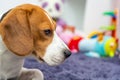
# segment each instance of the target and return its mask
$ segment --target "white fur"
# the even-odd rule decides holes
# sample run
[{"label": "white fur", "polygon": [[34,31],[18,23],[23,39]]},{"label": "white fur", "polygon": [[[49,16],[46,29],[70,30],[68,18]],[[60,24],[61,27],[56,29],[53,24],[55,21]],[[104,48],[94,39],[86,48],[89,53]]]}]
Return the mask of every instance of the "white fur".
[{"label": "white fur", "polygon": [[23,65],[24,61],[23,57],[18,56],[14,54],[6,48],[4,44],[1,40],[2,40],[0,36],[0,77],[2,77],[2,76],[7,79],[8,78],[12,78],[18,76]]},{"label": "white fur", "polygon": [[[36,69],[27,69],[23,68],[24,60],[25,57],[18,56],[14,54],[6,48],[6,47],[3,42],[1,36],[0,39],[0,80],[6,80],[12,78],[19,78],[15,80],[43,80],[43,75],[41,71]],[[28,56],[28,57],[32,57],[30,56],[32,55]]]},{"label": "white fur", "polygon": [[[10,51],[7,49],[2,40],[0,36],[0,78],[4,78],[6,80],[10,78],[19,77],[21,77],[17,80],[27,79],[31,78],[29,77],[32,76],[32,80],[43,80],[43,76],[42,72],[35,69],[31,70],[33,69],[21,69],[23,68],[24,60],[25,57],[18,56],[14,54]],[[46,63],[50,65],[57,65],[61,63],[65,60],[64,52],[67,48],[68,49],[66,45],[63,42],[57,35],[55,32],[54,37],[52,43],[48,46],[44,57],[43,58]],[[24,74],[28,74],[26,76],[22,75]],[[35,74],[30,74],[33,73]]]},{"label": "white fur", "polygon": [[65,42],[64,44],[63,41],[59,38],[55,32],[54,33],[54,37],[52,42],[47,48],[46,53],[43,58],[45,62],[49,64],[50,65],[57,65],[61,63],[65,60],[64,51],[68,49],[66,45],[65,46]]}]

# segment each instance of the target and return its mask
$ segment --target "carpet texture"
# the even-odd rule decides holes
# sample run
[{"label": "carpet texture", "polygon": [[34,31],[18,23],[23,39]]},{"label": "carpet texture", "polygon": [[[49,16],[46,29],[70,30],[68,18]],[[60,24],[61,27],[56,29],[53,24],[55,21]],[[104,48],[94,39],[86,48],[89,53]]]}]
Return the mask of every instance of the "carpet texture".
[{"label": "carpet texture", "polygon": [[25,61],[25,62],[24,66],[28,68],[35,68],[40,69],[43,73],[45,77],[45,80],[120,80],[120,59],[118,57],[110,58],[104,58],[100,59],[96,58],[91,58],[84,55],[80,53],[76,53],[78,54],[72,54],[71,57],[70,57],[62,64],[58,66],[53,67],[49,66],[45,63],[38,63],[35,59],[27,58]]}]

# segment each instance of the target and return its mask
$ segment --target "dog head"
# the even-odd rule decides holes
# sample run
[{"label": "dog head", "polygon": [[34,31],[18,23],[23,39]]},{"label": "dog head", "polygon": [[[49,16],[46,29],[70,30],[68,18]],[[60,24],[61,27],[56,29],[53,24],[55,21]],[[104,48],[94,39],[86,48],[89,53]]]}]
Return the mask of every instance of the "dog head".
[{"label": "dog head", "polygon": [[49,15],[41,8],[37,6],[29,4],[25,4],[16,7],[11,10],[5,15],[4,14],[4,18],[2,18],[0,25],[0,33],[3,40],[7,48],[15,54],[21,56],[25,56],[30,54],[31,53],[35,55],[39,60],[43,60],[44,61],[50,65],[57,65],[64,61],[65,59],[71,55],[70,51],[60,38],[59,38],[55,32],[56,27],[55,23]]}]

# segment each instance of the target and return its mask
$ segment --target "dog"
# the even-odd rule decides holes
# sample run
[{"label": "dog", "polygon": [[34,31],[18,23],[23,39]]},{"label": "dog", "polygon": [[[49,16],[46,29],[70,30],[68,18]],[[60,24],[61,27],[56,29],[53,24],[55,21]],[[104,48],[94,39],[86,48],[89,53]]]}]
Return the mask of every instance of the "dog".
[{"label": "dog", "polygon": [[57,35],[55,31],[56,27],[56,25],[54,21],[52,19],[47,12],[38,6],[31,4],[24,4],[17,6],[8,11],[6,14],[4,14],[0,21],[0,75],[1,80],[44,80],[44,77],[41,71],[36,69],[31,69],[23,68],[24,60],[27,57],[33,56],[34,57],[39,61],[42,61],[46,63],[51,66],[58,65],[60,64],[67,58],[71,55],[71,53],[67,46],[64,43]]}]

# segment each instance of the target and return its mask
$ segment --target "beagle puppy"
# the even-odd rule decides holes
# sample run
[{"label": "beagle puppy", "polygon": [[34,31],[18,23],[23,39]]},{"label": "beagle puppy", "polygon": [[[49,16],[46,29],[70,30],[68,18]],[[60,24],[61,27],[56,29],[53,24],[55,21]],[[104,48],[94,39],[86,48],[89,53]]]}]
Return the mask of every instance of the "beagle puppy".
[{"label": "beagle puppy", "polygon": [[23,68],[24,60],[27,57],[34,56],[38,61],[42,61],[47,63],[47,64],[52,66],[57,65],[58,65],[71,55],[71,53],[67,47],[63,42],[57,35],[55,31],[56,27],[55,23],[49,15],[41,8],[35,5],[29,4],[25,4],[18,6],[10,10],[1,18],[0,25],[0,77],[1,79],[0,80],[34,80],[45,80],[41,71],[36,69],[29,69]]}]

